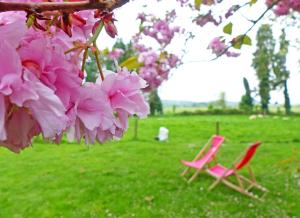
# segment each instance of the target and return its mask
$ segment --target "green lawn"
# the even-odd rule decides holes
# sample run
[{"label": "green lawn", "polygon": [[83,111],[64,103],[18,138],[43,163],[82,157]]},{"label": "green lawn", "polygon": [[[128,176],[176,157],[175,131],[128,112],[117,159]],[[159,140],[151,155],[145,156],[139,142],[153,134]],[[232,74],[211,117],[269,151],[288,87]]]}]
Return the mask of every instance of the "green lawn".
[{"label": "green lawn", "polygon": [[[131,128],[123,140],[91,147],[65,143],[59,146],[43,143],[37,140],[32,147],[17,155],[10,152],[4,148],[0,148],[0,217],[123,217],[180,217],[184,218],[195,217],[254,217],[300,217],[300,186],[296,183],[300,176],[300,117],[291,117],[287,120],[280,117],[276,119],[271,117],[255,120],[249,120],[247,116],[191,116],[179,117],[158,117],[140,121],[139,140],[132,141],[133,132]],[[227,139],[219,154],[219,161],[228,166],[237,155],[251,142],[259,139],[264,143],[259,149],[252,163],[258,181],[270,190],[263,203],[243,196],[221,185],[211,192],[206,191],[213,179],[205,175],[201,175],[189,186],[179,175],[183,168],[179,161],[181,159],[191,159],[214,132],[217,119],[221,121],[221,132]],[[170,131],[170,140],[166,143],[160,143],[153,140],[160,126],[166,126]]]}]

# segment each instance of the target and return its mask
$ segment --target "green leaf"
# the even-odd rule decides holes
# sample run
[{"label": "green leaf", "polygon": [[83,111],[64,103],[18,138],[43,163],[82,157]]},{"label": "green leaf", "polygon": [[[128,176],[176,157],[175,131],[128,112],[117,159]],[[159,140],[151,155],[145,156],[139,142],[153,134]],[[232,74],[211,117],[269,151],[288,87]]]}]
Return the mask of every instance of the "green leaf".
[{"label": "green leaf", "polygon": [[129,70],[136,70],[140,68],[142,66],[144,66],[142,65],[144,64],[139,62],[137,57],[136,56],[132,56],[134,57],[131,57],[126,60],[120,64],[121,67],[125,67]]},{"label": "green leaf", "polygon": [[241,49],[242,45],[242,40],[240,36],[239,36],[235,38],[232,42],[233,47],[236,49]]},{"label": "green leaf", "polygon": [[35,16],[33,14],[29,15],[29,17],[27,19],[27,20],[26,24],[29,29],[32,25],[33,25],[35,20]]},{"label": "green leaf", "polygon": [[250,45],[252,45],[252,41],[250,37],[246,35],[247,36],[244,36],[243,40],[243,44],[246,45],[252,46]]},{"label": "green leaf", "polygon": [[246,35],[240,35],[238,36],[234,39],[232,43],[234,48],[239,49],[241,49],[242,45],[252,45],[252,41],[250,37]]},{"label": "green leaf", "polygon": [[195,7],[197,10],[201,10],[200,9],[202,3],[202,0],[195,0]]},{"label": "green leaf", "polygon": [[108,55],[110,51],[109,50],[107,47],[106,49],[104,49],[101,53],[106,56]]},{"label": "green leaf", "polygon": [[257,3],[257,0],[250,0],[250,6],[251,6],[256,3]]},{"label": "green leaf", "polygon": [[232,34],[232,29],[233,25],[231,21],[230,23],[229,23],[223,28],[223,32],[230,35]]}]

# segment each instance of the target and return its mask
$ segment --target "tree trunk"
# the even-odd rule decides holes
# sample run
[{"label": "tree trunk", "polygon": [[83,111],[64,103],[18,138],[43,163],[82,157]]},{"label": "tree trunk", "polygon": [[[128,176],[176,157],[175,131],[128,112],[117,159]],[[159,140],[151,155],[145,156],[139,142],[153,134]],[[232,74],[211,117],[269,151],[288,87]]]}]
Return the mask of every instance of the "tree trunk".
[{"label": "tree trunk", "polygon": [[287,80],[285,80],[284,83],[284,98],[285,102],[284,103],[285,111],[286,115],[289,115],[291,112],[291,105],[288,91]]},{"label": "tree trunk", "polygon": [[139,121],[138,117],[135,116],[134,131],[134,133],[133,140],[137,140],[138,138],[138,119]]}]

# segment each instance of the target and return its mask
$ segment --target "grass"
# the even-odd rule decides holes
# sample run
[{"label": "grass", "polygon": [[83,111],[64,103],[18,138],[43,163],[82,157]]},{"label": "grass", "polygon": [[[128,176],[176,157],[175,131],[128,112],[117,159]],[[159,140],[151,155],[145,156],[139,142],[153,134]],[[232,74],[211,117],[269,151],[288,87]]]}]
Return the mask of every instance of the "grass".
[{"label": "grass", "polygon": [[[82,145],[64,143],[59,146],[43,143],[37,139],[33,147],[28,149],[17,155],[10,152],[0,147],[0,217],[131,217],[255,217],[300,217],[300,186],[296,184],[300,176],[300,117],[291,117],[287,120],[280,118],[275,119],[271,117],[257,120],[250,120],[245,116],[201,116],[171,117],[152,118],[140,121],[139,140],[132,140],[133,130],[129,130],[124,139],[120,141],[95,146],[88,148]],[[184,168],[179,162],[180,159],[191,159],[214,132],[216,120],[221,121],[221,133],[227,137],[225,145],[221,148],[219,161],[228,166],[231,162],[249,143],[259,139],[264,142],[252,163],[258,181],[270,190],[263,203],[244,197],[222,185],[210,192],[206,192],[213,179],[202,174],[189,186],[179,175]],[[166,126],[170,131],[170,142],[162,143],[153,140],[160,126]]]},{"label": "grass", "polygon": [[[245,112],[241,111],[240,112],[238,107],[227,107],[224,111],[220,108],[216,107],[212,110],[208,110],[208,107],[204,106],[176,106],[175,111],[174,111],[173,107],[164,107],[164,114],[169,115],[173,115],[177,114],[188,113],[190,114],[200,112],[203,114],[211,112],[210,113],[210,114],[216,110],[218,110],[226,114],[233,114],[231,115],[240,114],[245,114]],[[283,106],[270,106],[269,110],[271,114],[283,116],[285,114],[285,110]],[[299,115],[300,111],[300,106],[299,106],[294,105],[291,109],[292,113],[295,113]],[[255,114],[259,114],[261,112],[259,111],[255,111],[255,110],[251,113]],[[214,113],[217,114],[221,114],[219,113]],[[239,112],[241,113],[236,113]]]}]

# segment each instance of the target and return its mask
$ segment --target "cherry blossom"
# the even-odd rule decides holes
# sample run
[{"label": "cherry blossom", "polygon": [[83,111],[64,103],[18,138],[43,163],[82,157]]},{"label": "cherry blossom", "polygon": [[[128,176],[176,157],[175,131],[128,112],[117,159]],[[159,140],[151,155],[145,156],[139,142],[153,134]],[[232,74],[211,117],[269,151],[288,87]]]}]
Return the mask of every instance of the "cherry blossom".
[{"label": "cherry blossom", "polygon": [[[104,77],[102,82],[94,83],[85,82],[81,64],[84,59],[84,51],[90,49],[96,54],[98,49],[95,45],[95,41],[103,26],[110,36],[114,37],[117,33],[114,24],[113,12],[94,11],[90,10],[79,12],[64,12],[54,11],[50,13],[38,13],[34,11],[24,12],[6,12],[0,14],[0,96],[0,144],[15,152],[19,152],[23,149],[31,145],[33,137],[40,135],[45,139],[59,143],[66,131],[69,139],[80,141],[84,139],[86,143],[104,142],[116,137],[120,138],[128,127],[128,118],[133,115],[144,117],[150,112],[141,90],[146,87],[146,82],[136,74],[123,69]],[[115,50],[110,54],[112,58],[116,58],[122,54],[122,50]],[[37,0],[33,2],[44,2]]]},{"label": "cherry blossom", "polygon": [[[280,0],[276,5],[274,9],[274,13],[279,16],[286,15],[294,11],[296,11],[300,12],[300,1],[298,0]],[[273,0],[267,0],[266,3],[269,6],[273,5],[275,1]]]}]

